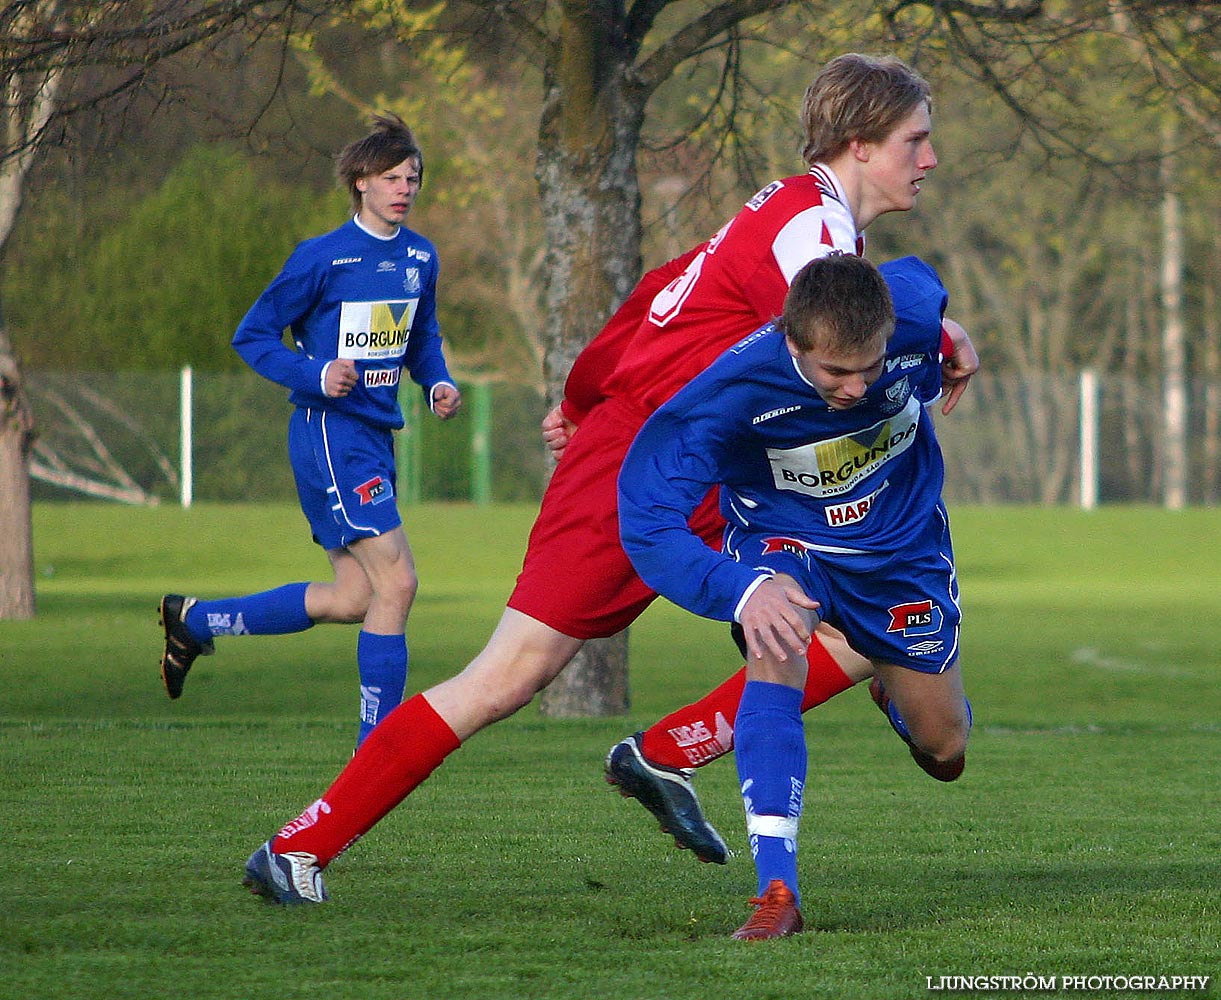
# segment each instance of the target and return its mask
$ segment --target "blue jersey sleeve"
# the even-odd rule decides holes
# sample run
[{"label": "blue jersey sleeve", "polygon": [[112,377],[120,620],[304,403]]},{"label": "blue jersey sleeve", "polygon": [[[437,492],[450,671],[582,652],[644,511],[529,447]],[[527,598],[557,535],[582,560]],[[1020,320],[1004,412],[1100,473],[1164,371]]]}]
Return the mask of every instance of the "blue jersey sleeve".
[{"label": "blue jersey sleeve", "polygon": [[434,267],[419,302],[406,352],[403,359],[403,366],[414,382],[422,388],[426,402],[430,402],[430,390],[439,382],[454,382],[449,372],[444,355],[436,309],[436,271]]},{"label": "blue jersey sleeve", "polygon": [[289,347],[283,340],[284,331],[301,321],[314,307],[320,293],[321,277],[317,269],[309,266],[302,248],[298,247],[290,257],[279,274],[257,299],[240,323],[232,339],[232,346],[248,365],[263,377],[297,392],[324,398],[320,375],[329,358],[316,359]]},{"label": "blue jersey sleeve", "polygon": [[670,601],[694,613],[717,620],[732,621],[742,597],[761,574],[759,570],[746,567],[706,545],[688,526],[689,517],[721,476],[715,456],[720,447],[710,421],[700,419],[698,413],[666,405],[648,420],[630,448],[619,475],[619,512],[622,545],[644,582]]}]

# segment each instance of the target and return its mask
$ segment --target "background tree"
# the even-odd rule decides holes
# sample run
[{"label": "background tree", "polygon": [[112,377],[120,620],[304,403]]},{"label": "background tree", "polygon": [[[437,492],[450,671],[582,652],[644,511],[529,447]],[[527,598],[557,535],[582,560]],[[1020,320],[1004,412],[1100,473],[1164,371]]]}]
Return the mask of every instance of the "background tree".
[{"label": "background tree", "polygon": [[[736,72],[745,23],[791,5],[790,0],[741,0],[711,4],[638,2],[630,6],[611,0],[569,3],[450,3],[420,13],[407,3],[365,5],[365,23],[372,29],[388,30],[408,44],[439,36],[458,40],[469,49],[486,46],[516,53],[540,71],[540,105],[534,164],[544,233],[542,296],[544,304],[540,342],[543,379],[549,405],[558,402],[572,360],[632,288],[641,271],[641,201],[638,156],[648,103],[681,66],[715,51],[731,76]],[[619,714],[627,708],[627,634],[590,643],[542,698],[543,712],[557,715]]]},{"label": "background tree", "polygon": [[[819,31],[832,23],[830,5],[757,0],[696,5],[659,2],[577,2],[502,4],[469,0],[436,8],[429,23],[399,7],[389,22],[403,39],[430,33],[488,40],[525,55],[542,73],[536,169],[545,235],[543,369],[550,402],[556,401],[573,358],[631,287],[641,271],[641,199],[638,159],[647,108],[659,89],[682,68],[715,53],[729,103],[742,86],[742,54],[753,19],[792,8],[808,15],[809,50],[832,40]],[[903,0],[888,13],[890,36],[905,40],[899,51],[927,49],[961,57],[1014,111],[1044,148],[1090,153],[1069,129],[1081,122],[1073,93],[1061,93],[1063,59],[1054,57],[1065,39],[1089,41],[1097,31],[1113,30],[1117,10],[1125,19],[1127,38],[1151,67],[1165,67],[1163,18],[1177,16],[1182,38],[1214,28],[1216,12],[1188,3],[1081,4],[920,2]],[[626,637],[594,643],[544,695],[544,710],[557,714],[622,711],[626,703]],[[1216,79],[1203,75],[1213,54],[1203,45],[1197,58],[1183,59],[1171,67],[1183,84],[1174,96],[1210,118]],[[1031,312],[1031,332],[1044,346],[1056,339],[1041,328],[1054,323],[1064,344],[1069,312]],[[1054,109],[1030,96],[1031,68],[1056,98]],[[880,40],[883,30],[855,35]]]},{"label": "background tree", "polygon": [[[199,0],[151,0],[147,2],[118,2],[114,0],[24,0],[0,6],[0,80],[5,98],[0,104],[4,148],[0,149],[0,253],[8,241],[22,203],[26,180],[40,152],[60,135],[64,122],[86,110],[103,110],[141,91],[162,100],[167,96],[158,69],[168,59],[240,29],[256,32],[272,27],[292,29],[298,5],[290,0],[275,3],[233,1],[222,5]],[[34,431],[21,373],[0,312],[0,618],[27,618],[34,614],[33,566],[28,464]]]},{"label": "background tree", "polygon": [[[354,108],[406,106],[409,120],[444,102],[451,89],[464,97],[444,142],[475,170],[445,180],[481,176],[462,206],[462,183],[440,183],[431,159],[428,201],[438,195],[436,218],[471,218],[445,259],[461,261],[462,300],[497,304],[519,342],[512,354],[541,375],[551,401],[557,398],[571,359],[636,279],[647,247],[659,259],[708,234],[748,192],[743,185],[793,170],[792,121],[777,129],[773,109],[791,115],[815,65],[844,48],[895,50],[933,78],[941,147],[961,112],[975,131],[959,133],[958,149],[971,152],[952,182],[948,159],[931,190],[963,191],[917,213],[921,250],[955,275],[975,333],[1016,366],[1127,358],[1136,366],[1157,363],[1139,333],[1161,314],[1142,277],[1157,254],[1134,222],[1114,253],[1102,254],[1089,226],[1121,233],[1113,193],[1150,172],[1119,133],[1143,127],[1158,107],[1172,106],[1185,124],[1179,150],[1198,155],[1201,136],[1215,152],[1217,4],[1191,2],[993,2],[901,0],[886,10],[869,3],[638,1],[633,3],[532,0],[511,4],[465,0],[429,5],[371,1],[326,5],[327,19],[308,19],[298,4],[262,5],[268,19],[244,21],[255,35],[294,33],[296,58],[312,67],[316,86]],[[577,696],[553,688],[556,711],[614,705],[626,671],[619,657],[606,671],[569,671]],[[206,49],[237,77],[259,67],[235,36],[221,33]],[[1191,158],[1179,157],[1185,182],[1215,196],[1215,159],[1194,179]],[[531,212],[516,211],[526,164],[533,160],[539,202]],[[1103,343],[1073,343],[1073,333],[1092,314],[1109,332]],[[870,231],[874,257],[904,246],[881,223]],[[1031,178],[1054,175],[1069,197],[1037,198]],[[477,360],[504,351],[500,335],[462,345]],[[401,72],[404,50],[430,68],[428,82]],[[1054,443],[1064,428],[1031,423],[1031,439]],[[461,336],[482,326],[483,310],[447,329]],[[162,96],[179,108],[192,91],[167,84]],[[310,138],[317,149],[333,149],[335,136],[318,130]],[[997,179],[982,199],[963,184],[982,184],[995,170]],[[401,88],[369,86],[395,72],[408,82]],[[1096,82],[1106,79],[1115,105],[1101,105]],[[354,60],[343,42],[377,43]],[[303,115],[280,139],[311,130]],[[238,125],[240,99],[218,118]],[[978,104],[949,105],[956,93],[971,93]],[[483,113],[491,124],[482,131],[465,126]],[[348,54],[343,74],[331,53]],[[528,119],[538,134],[526,143]]]}]

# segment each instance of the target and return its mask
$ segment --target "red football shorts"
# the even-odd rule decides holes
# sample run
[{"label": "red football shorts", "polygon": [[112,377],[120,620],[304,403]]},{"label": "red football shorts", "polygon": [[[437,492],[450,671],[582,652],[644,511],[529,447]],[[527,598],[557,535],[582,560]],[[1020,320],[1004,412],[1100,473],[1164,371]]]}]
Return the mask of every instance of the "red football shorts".
[{"label": "red football shorts", "polygon": [[[529,538],[523,566],[507,605],[573,638],[588,639],[613,635],[630,625],[657,596],[638,576],[621,546],[617,510],[617,479],[626,452],[647,416],[614,399],[599,403],[580,424],[552,475]],[[689,523],[707,544],[719,549],[725,523],[719,513],[715,488],[694,513]]]}]

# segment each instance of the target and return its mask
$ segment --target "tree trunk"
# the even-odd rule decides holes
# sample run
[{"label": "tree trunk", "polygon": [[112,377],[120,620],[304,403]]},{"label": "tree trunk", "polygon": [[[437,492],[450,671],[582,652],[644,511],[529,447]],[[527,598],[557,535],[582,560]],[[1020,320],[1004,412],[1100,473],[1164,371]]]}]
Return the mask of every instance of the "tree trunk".
[{"label": "tree trunk", "polygon": [[0,319],[0,620],[32,619],[35,612],[32,523],[28,463],[33,437],[33,418],[23,390],[21,376],[6,333]]},{"label": "tree trunk", "polygon": [[1182,304],[1183,246],[1184,238],[1177,184],[1177,165],[1175,159],[1176,132],[1172,123],[1165,126],[1161,172],[1162,192],[1162,229],[1163,235],[1161,281],[1163,314],[1162,323],[1163,395],[1163,434],[1165,445],[1163,504],[1170,509],[1182,509],[1187,503],[1187,441],[1186,352]]},{"label": "tree trunk", "polygon": [[[1214,244],[1211,270],[1212,280],[1203,282],[1203,324],[1202,371],[1204,386],[1203,456],[1201,463],[1201,478],[1205,486],[1201,502],[1208,505],[1216,505],[1221,497],[1221,321],[1218,317],[1218,298],[1216,292],[1216,280],[1221,274],[1221,245]],[[1221,210],[1214,208],[1213,215],[1215,223],[1221,223]]]},{"label": "tree trunk", "polygon": [[628,631],[608,638],[589,641],[567,667],[541,694],[539,704],[542,715],[559,718],[612,716],[625,714],[629,708],[628,665]]},{"label": "tree trunk", "polygon": [[[613,310],[630,293],[641,271],[640,198],[636,160],[645,97],[626,84],[627,56],[607,35],[609,21],[592,14],[586,5],[571,6],[561,33],[560,59],[546,69],[536,171],[546,235],[544,350],[544,374],[550,406],[562,399],[563,385],[576,355],[594,337]],[[554,716],[599,716],[626,713],[628,706],[628,632],[589,643],[540,698],[542,713]]]}]

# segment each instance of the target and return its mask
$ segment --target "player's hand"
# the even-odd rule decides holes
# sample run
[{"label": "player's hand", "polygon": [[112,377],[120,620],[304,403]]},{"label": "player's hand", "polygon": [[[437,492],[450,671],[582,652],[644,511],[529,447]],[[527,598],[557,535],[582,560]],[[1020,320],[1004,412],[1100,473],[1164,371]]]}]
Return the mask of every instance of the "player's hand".
[{"label": "player's hand", "polygon": [[544,443],[554,459],[558,462],[571,439],[577,429],[577,425],[565,416],[561,407],[557,405],[544,416],[541,426]]},{"label": "player's hand", "polygon": [[758,585],[744,606],[739,616],[749,656],[761,660],[767,653],[782,661],[787,660],[790,652],[803,657],[811,639],[811,614],[820,606],[819,602],[810,598],[791,576],[780,574]]},{"label": "player's hand", "polygon": [[446,384],[437,384],[432,393],[431,408],[436,416],[443,420],[447,420],[453,417],[459,410],[461,406],[461,393],[456,387]]},{"label": "player's hand", "polygon": [[965,391],[972,375],[979,369],[980,363],[979,358],[970,340],[963,327],[955,321],[945,318],[942,323],[953,344],[953,352],[942,362],[942,391],[945,401],[941,409],[942,414],[949,414],[955,407]]},{"label": "player's hand", "polygon": [[336,359],[329,363],[326,370],[324,389],[327,396],[333,398],[339,398],[347,396],[357,383],[357,375],[355,363],[352,359]]}]

